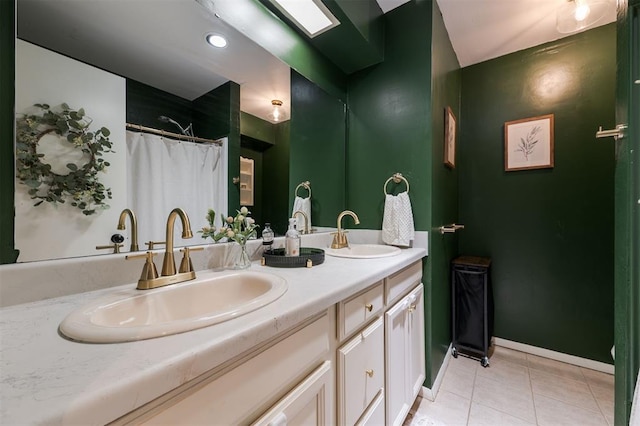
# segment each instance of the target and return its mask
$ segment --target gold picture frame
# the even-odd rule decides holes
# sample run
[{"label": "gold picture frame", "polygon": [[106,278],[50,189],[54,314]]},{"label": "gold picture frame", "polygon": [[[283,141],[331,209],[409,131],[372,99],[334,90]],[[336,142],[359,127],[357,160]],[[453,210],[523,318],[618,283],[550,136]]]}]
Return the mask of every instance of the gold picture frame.
[{"label": "gold picture frame", "polygon": [[505,171],[512,171],[551,168],[554,167],[554,114],[548,114],[546,115],[528,118],[506,122],[504,126],[504,157]]}]

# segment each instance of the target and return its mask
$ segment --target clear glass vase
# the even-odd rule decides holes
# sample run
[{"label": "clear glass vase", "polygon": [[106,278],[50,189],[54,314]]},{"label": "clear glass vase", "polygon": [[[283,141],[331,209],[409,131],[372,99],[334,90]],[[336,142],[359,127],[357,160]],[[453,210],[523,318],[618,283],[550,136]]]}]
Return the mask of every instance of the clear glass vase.
[{"label": "clear glass vase", "polygon": [[248,269],[251,265],[251,261],[246,248],[246,239],[241,241],[237,241],[240,247],[240,251],[236,260],[233,267],[235,269]]}]

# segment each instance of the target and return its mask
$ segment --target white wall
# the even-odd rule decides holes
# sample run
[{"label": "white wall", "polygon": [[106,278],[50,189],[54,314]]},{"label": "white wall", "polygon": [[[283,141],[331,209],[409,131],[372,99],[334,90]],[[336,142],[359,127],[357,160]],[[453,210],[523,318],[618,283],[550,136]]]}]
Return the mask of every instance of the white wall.
[{"label": "white wall", "polygon": [[[55,205],[45,202],[35,208],[25,186],[16,178],[15,213],[15,244],[20,253],[19,262],[78,256],[85,256],[89,253],[103,254],[111,252],[107,250],[96,251],[95,246],[110,244],[111,234],[118,232],[128,237],[128,230],[116,231],[119,214],[126,206],[126,147],[125,143],[126,107],[126,83],[125,79],[23,41],[16,39],[16,114],[22,113],[36,103],[44,103],[55,106],[65,102],[73,109],[84,108],[87,115],[93,119],[90,129],[95,130],[105,126],[112,132],[109,138],[113,143],[114,154],[106,154],[103,158],[112,164],[105,173],[100,173],[101,182],[112,190],[113,198],[107,201],[111,208],[86,217],[81,210],[66,203]],[[128,249],[128,238],[123,249]]]}]

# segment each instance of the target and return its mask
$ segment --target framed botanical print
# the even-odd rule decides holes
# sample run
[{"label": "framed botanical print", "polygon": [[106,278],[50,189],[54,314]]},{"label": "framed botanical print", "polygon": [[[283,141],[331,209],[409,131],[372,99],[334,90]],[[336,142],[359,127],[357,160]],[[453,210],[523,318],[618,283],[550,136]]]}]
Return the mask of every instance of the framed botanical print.
[{"label": "framed botanical print", "polygon": [[505,170],[510,171],[548,168],[554,168],[554,114],[529,118],[506,122],[504,127],[505,139],[504,146]]}]

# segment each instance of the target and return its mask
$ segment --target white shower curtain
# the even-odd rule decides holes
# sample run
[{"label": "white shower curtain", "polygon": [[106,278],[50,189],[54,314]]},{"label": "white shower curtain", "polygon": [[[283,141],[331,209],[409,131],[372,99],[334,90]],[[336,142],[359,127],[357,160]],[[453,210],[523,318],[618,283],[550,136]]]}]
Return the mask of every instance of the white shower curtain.
[{"label": "white shower curtain", "polygon": [[218,218],[221,213],[227,214],[227,144],[226,137],[221,145],[192,143],[146,133],[127,131],[127,164],[128,206],[134,210],[138,220],[138,234],[140,249],[144,249],[147,241],[165,241],[167,219],[170,212],[177,207],[183,208],[189,217],[194,238],[182,240],[181,235],[181,224],[176,224],[174,232],[174,246],[203,244],[205,241],[197,231],[208,225],[205,217],[209,208],[213,208]]}]

